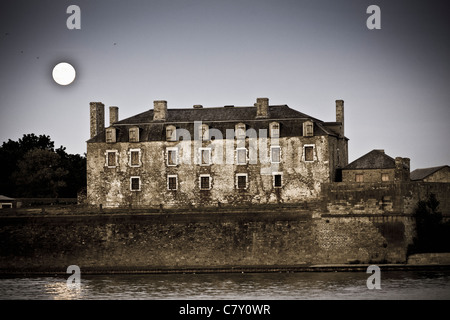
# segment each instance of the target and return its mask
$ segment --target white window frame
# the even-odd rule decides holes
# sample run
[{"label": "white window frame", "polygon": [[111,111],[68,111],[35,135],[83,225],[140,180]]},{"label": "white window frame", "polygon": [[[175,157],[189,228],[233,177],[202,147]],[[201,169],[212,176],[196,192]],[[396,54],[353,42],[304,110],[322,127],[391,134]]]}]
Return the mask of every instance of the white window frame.
[{"label": "white window frame", "polygon": [[[166,150],[166,162],[167,166],[177,166],[178,164],[178,148],[176,147],[167,147]],[[171,152],[175,152],[175,164],[170,164],[169,161],[169,153]]]},{"label": "white window frame", "polygon": [[[302,160],[305,162],[309,162],[311,163],[317,161],[316,150],[315,144],[304,144],[302,150],[303,151]],[[306,160],[306,148],[308,147],[312,147],[313,149],[313,160]]]},{"label": "white window frame", "polygon": [[[130,191],[135,192],[141,191],[141,180],[140,176],[131,176],[130,179]],[[139,185],[138,189],[133,189],[132,186],[132,180],[134,179],[138,179],[139,183]]]},{"label": "white window frame", "polygon": [[[199,148],[199,152],[198,157],[199,155],[199,161],[198,163],[202,166],[210,166],[212,163],[212,149],[210,148]],[[208,158],[209,162],[207,163],[203,163],[203,158],[202,156],[204,151],[207,151],[209,153],[209,157]]]},{"label": "white window frame", "polygon": [[[116,168],[118,165],[118,158],[119,154],[117,150],[106,150],[105,153],[105,167],[110,168]],[[115,165],[113,166],[109,164],[109,158],[108,154],[111,153],[115,153]]]},{"label": "white window frame", "polygon": [[[282,188],[283,186],[283,173],[281,172],[273,172],[272,175],[272,182],[273,188]],[[281,177],[281,186],[276,186],[275,183],[275,177],[276,175],[280,175]]]},{"label": "white window frame", "polygon": [[[140,148],[131,148],[133,149],[129,149],[128,153],[129,159],[128,165],[131,167],[141,167],[142,165],[142,153]],[[133,165],[132,162],[132,152],[138,152],[139,165]]]},{"label": "white window frame", "polygon": [[[178,190],[178,176],[176,175],[167,175],[167,190],[171,191],[175,191]],[[169,186],[169,182],[170,178],[175,178],[175,189],[170,189]]]},{"label": "white window frame", "polygon": [[[244,190],[248,189],[248,185],[249,183],[248,178],[248,174],[246,173],[238,173],[237,175],[236,173],[235,180],[235,188],[239,190]],[[238,185],[239,177],[243,177],[242,176],[246,178],[246,184],[244,188],[239,188],[239,183]]]},{"label": "white window frame", "polygon": [[[270,149],[270,159],[271,163],[281,163],[282,155],[282,153],[281,146],[277,145],[278,146],[271,146]],[[273,149],[279,149],[279,161],[274,161],[273,156]]]},{"label": "white window frame", "polygon": [[[237,153],[235,154],[236,160],[236,164],[239,165],[246,165],[248,162],[248,152],[247,148],[243,147],[238,147],[235,152]],[[239,162],[239,151],[243,151],[241,150],[245,150],[245,161],[243,162]]]},{"label": "white window frame", "polygon": [[[211,190],[212,183],[212,179],[210,174],[200,174],[199,177],[199,186],[200,190]],[[201,183],[202,177],[208,177],[209,179],[209,184],[208,188],[202,188]]]}]

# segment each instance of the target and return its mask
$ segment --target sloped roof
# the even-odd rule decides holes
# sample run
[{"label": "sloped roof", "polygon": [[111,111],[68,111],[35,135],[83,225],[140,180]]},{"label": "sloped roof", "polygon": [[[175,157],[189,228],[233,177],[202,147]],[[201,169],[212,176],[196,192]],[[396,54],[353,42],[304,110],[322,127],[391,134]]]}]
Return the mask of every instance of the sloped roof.
[{"label": "sloped roof", "polygon": [[391,157],[385,154],[383,150],[379,150],[375,149],[366,154],[352,162],[342,169],[382,169],[395,168],[395,160]]},{"label": "sloped roof", "polygon": [[450,167],[448,165],[444,165],[442,166],[426,168],[420,168],[415,170],[410,173],[410,179],[414,181],[415,180],[422,180],[436,172],[446,167]]},{"label": "sloped roof", "polygon": [[[269,118],[265,119],[256,119],[256,107],[220,107],[198,108],[187,108],[167,109],[166,121],[153,121],[153,109],[141,113],[114,123],[112,127],[116,128],[116,136],[117,142],[124,142],[128,141],[128,128],[132,126],[139,126],[141,141],[160,141],[166,139],[165,132],[165,126],[170,125],[188,130],[193,138],[194,136],[194,122],[199,121],[209,125],[210,129],[218,129],[225,137],[227,129],[234,129],[235,124],[242,122],[246,124],[248,129],[252,128],[259,132],[258,129],[267,129],[270,122],[277,121],[280,125],[280,136],[297,136],[301,134],[302,127],[302,123],[307,120],[313,120],[315,135],[332,135],[337,136],[336,127],[336,123],[330,123],[324,122],[301,112],[292,109],[286,105],[274,105],[269,107]],[[93,142],[105,142],[105,134],[104,131],[87,141],[88,143]]]},{"label": "sloped roof", "polygon": [[0,201],[14,201],[15,199],[7,197],[3,195],[0,195]]}]

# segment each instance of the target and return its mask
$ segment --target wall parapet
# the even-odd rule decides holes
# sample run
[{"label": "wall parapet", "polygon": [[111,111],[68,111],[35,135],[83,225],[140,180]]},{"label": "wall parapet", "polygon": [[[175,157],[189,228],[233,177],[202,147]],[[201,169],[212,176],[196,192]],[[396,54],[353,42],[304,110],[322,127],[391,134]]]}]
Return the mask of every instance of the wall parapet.
[{"label": "wall parapet", "polygon": [[426,200],[430,193],[435,194],[440,203],[438,210],[444,214],[450,214],[450,183],[420,182],[379,182],[367,183],[345,182],[331,182],[322,185],[322,194],[326,211],[332,214],[412,214],[419,200]]}]

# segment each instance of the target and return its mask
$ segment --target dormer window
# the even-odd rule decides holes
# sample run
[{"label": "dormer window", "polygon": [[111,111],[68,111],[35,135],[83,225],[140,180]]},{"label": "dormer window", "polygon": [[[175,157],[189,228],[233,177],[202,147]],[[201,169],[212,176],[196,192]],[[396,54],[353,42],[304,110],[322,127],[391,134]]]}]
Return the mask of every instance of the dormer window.
[{"label": "dormer window", "polygon": [[166,140],[169,141],[176,141],[177,137],[176,136],[176,127],[172,125],[168,125],[166,128]]},{"label": "dormer window", "polygon": [[312,121],[310,120],[303,122],[303,136],[309,137],[310,136],[314,136],[314,125]]},{"label": "dormer window", "polygon": [[129,128],[129,142],[139,142],[139,128],[137,127],[131,127],[133,128]]},{"label": "dormer window", "polygon": [[106,131],[106,142],[109,143],[115,143],[116,141],[116,129],[114,128],[107,128]]},{"label": "dormer window", "polygon": [[271,122],[269,126],[269,133],[271,138],[279,138],[280,132],[280,126],[278,122]]},{"label": "dormer window", "polygon": [[244,139],[246,135],[246,125],[243,123],[239,123],[235,125],[235,135],[237,139]]},{"label": "dormer window", "polygon": [[209,126],[206,124],[201,124],[201,126],[199,126],[199,132],[198,132],[200,140],[205,141],[205,140],[209,140]]}]

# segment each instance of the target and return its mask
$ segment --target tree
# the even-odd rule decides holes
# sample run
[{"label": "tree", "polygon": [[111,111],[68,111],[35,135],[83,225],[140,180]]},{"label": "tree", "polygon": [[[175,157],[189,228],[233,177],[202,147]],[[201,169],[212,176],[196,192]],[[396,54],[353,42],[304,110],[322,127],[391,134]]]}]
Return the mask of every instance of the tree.
[{"label": "tree", "polygon": [[28,151],[18,163],[18,169],[13,175],[13,177],[16,182],[18,192],[25,197],[59,197],[59,190],[66,185],[64,178],[68,173],[68,171],[61,167],[61,158],[54,152],[37,148]]},{"label": "tree", "polygon": [[446,252],[450,251],[450,223],[444,223],[442,214],[438,210],[439,202],[434,194],[429,194],[427,201],[423,200],[419,201],[413,215],[416,222],[416,236],[413,240],[413,245],[409,248],[411,253],[438,252]]},{"label": "tree", "polygon": [[[9,140],[0,146],[0,194],[7,195],[13,197],[42,197],[44,193],[48,197],[52,197],[55,193],[60,197],[76,197],[78,191],[86,187],[86,157],[78,154],[67,154],[63,146],[55,150],[54,143],[47,135],[38,135],[32,134],[25,134],[17,141]],[[46,167],[40,162],[42,158],[47,159],[52,166],[53,171]],[[39,176],[41,180],[41,188],[37,188],[35,184]],[[39,157],[34,160],[30,154],[34,154]],[[42,169],[39,174],[33,171],[39,168]],[[32,175],[29,177],[25,176],[25,171]],[[62,171],[67,173],[61,176]],[[62,169],[59,171],[54,168]],[[35,150],[47,151],[41,152]],[[34,178],[36,181],[32,182]]]}]

